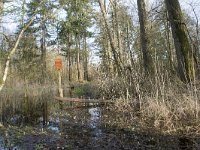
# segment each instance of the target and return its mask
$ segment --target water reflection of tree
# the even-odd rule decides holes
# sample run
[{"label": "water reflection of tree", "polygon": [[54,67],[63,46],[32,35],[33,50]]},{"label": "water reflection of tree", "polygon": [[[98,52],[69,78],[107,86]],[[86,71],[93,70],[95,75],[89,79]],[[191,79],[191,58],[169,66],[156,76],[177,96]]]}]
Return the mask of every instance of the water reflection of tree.
[{"label": "water reflection of tree", "polygon": [[23,97],[15,99],[10,97],[10,99],[5,99],[5,100],[0,103],[2,103],[1,116],[1,121],[3,125],[9,125],[7,124],[16,125],[21,125],[28,124],[33,125],[37,123],[38,123],[39,118],[42,117],[43,119],[43,125],[46,125],[47,123],[48,118],[47,95],[44,95],[40,97]]}]

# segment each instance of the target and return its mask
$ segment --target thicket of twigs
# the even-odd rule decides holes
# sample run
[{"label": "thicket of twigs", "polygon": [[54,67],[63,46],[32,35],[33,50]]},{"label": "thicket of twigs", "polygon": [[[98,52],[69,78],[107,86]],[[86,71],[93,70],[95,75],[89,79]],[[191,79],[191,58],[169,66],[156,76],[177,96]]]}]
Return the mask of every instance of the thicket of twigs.
[{"label": "thicket of twigs", "polygon": [[187,84],[180,81],[176,76],[171,74],[166,71],[165,72],[157,71],[156,76],[152,78],[145,78],[139,71],[135,70],[130,74],[126,76],[118,77],[108,77],[102,75],[99,79],[100,94],[106,98],[115,100],[114,107],[112,104],[109,109],[119,115],[121,115],[118,120],[119,124],[121,123],[125,126],[129,128],[133,128],[136,124],[146,129],[153,128],[155,132],[155,130],[160,131],[166,133],[182,133],[182,132],[190,134],[195,132],[196,134],[200,133],[199,127],[200,119],[200,108],[199,101],[200,95],[199,88],[199,81],[192,82]]}]

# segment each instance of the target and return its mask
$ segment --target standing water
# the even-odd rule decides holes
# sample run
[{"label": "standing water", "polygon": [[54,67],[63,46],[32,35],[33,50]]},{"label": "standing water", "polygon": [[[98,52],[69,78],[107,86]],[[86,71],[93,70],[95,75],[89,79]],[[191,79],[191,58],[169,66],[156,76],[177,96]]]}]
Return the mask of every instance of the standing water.
[{"label": "standing water", "polygon": [[[103,107],[92,107],[94,108],[70,106],[72,104],[63,104],[63,109],[60,109],[59,104],[54,101],[50,101],[44,105],[44,103],[39,100],[34,102],[34,106],[31,101],[27,102],[24,108],[25,103],[17,104],[19,107],[15,107],[12,103],[4,105],[1,115],[3,125],[0,129],[0,150],[42,150],[47,149],[51,150],[62,149],[98,149],[113,150],[121,149],[132,150],[136,149],[147,150],[167,149],[171,150],[194,149],[200,149],[199,145],[200,141],[197,139],[193,139],[185,137],[159,135],[140,131],[140,132],[133,131],[117,126],[119,117],[118,114],[113,114]],[[106,116],[110,116],[108,121]]]}]

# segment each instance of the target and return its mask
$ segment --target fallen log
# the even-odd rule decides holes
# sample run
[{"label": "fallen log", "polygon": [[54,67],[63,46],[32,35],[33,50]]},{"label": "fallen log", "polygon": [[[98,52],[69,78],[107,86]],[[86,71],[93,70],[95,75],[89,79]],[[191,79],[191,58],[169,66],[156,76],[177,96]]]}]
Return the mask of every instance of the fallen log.
[{"label": "fallen log", "polygon": [[70,102],[85,103],[111,103],[114,101],[110,100],[96,99],[85,99],[75,98],[61,97],[55,97],[56,100],[64,102]]}]

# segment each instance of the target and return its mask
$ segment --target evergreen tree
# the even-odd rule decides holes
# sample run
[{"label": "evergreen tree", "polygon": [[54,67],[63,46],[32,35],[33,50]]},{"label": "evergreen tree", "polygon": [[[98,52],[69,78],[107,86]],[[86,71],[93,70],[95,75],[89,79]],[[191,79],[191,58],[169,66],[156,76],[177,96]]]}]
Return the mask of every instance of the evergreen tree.
[{"label": "evergreen tree", "polygon": [[30,27],[32,31],[33,34],[35,35],[36,39],[40,46],[41,55],[40,60],[42,75],[41,82],[44,82],[44,80],[46,76],[46,64],[47,46],[49,40],[50,42],[50,39],[51,35],[49,30],[47,29],[51,29],[50,26],[52,26],[54,18],[53,10],[55,7],[54,3],[56,2],[53,0],[46,0],[42,1],[38,0],[33,0],[28,3],[28,16],[33,16],[31,15],[36,14],[36,18]]},{"label": "evergreen tree", "polygon": [[[75,55],[76,63],[77,74],[77,78],[79,81],[82,80],[81,67],[81,61],[84,60],[85,65],[84,70],[87,70],[86,63],[88,63],[88,58],[87,45],[86,47],[87,41],[86,43],[87,37],[91,37],[91,33],[87,29],[91,26],[92,20],[92,11],[91,6],[89,0],[64,0],[60,1],[61,5],[64,6],[66,14],[66,21],[61,22],[60,27],[59,36],[62,43],[68,47],[63,49],[65,55],[68,59],[69,77],[69,81],[73,80],[72,79],[71,75],[72,73],[71,66],[73,62],[72,53],[76,54]],[[88,71],[83,71],[87,74]],[[76,51],[72,52],[72,49]]]}]

